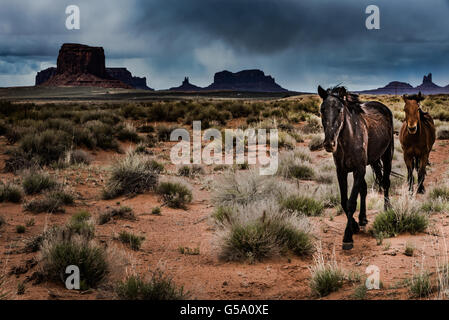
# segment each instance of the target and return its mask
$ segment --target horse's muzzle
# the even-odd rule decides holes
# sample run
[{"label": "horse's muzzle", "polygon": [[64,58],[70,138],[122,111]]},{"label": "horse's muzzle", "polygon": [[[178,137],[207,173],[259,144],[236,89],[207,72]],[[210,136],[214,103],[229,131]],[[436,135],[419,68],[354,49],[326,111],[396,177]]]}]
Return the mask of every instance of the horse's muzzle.
[{"label": "horse's muzzle", "polygon": [[407,126],[407,129],[410,134],[415,134],[417,131],[417,126],[411,127]]}]

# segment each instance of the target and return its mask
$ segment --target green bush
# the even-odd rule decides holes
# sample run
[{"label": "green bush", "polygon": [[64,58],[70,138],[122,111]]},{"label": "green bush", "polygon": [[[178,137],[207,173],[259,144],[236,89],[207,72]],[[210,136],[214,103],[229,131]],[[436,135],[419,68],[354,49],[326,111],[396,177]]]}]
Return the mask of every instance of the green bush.
[{"label": "green bush", "polygon": [[165,204],[172,208],[179,208],[186,209],[186,205],[192,201],[192,193],[190,189],[186,186],[178,182],[161,182],[157,188],[157,192],[161,197]]},{"label": "green bush", "polygon": [[409,290],[413,297],[419,298],[426,297],[432,292],[432,286],[430,276],[431,275],[427,272],[422,272],[412,277],[410,284]]},{"label": "green bush", "polygon": [[26,227],[22,225],[17,225],[16,228],[16,232],[20,234],[25,233],[26,229]]},{"label": "green bush", "polygon": [[117,209],[111,209],[109,210],[104,213],[100,214],[98,221],[98,224],[102,225],[108,222],[112,219],[114,218],[119,219],[132,220],[136,220],[136,217],[133,211],[130,207],[123,206]]},{"label": "green bush", "polygon": [[74,203],[74,198],[71,194],[64,191],[53,191],[48,193],[42,198],[34,199],[30,201],[24,205],[24,209],[31,212],[35,213],[50,212],[48,213],[64,212],[62,206],[66,205],[70,205]]},{"label": "green bush", "polygon": [[419,211],[396,212],[392,209],[390,209],[381,213],[377,215],[373,224],[372,232],[375,236],[381,234],[386,237],[392,237],[405,232],[409,232],[412,234],[425,231],[428,225],[428,219],[425,215],[418,212]]},{"label": "green bush", "polygon": [[17,186],[13,184],[9,183],[5,184],[2,182],[0,182],[0,203],[3,202],[8,202],[17,203],[21,202],[23,195],[21,189]]},{"label": "green bush", "polygon": [[277,249],[282,255],[289,251],[297,255],[306,255],[312,253],[313,245],[310,236],[306,233],[280,221],[257,221],[243,225],[233,225],[224,245],[221,256],[228,260],[238,260],[260,261],[273,255]]},{"label": "green bush", "polygon": [[78,238],[62,239],[58,237],[52,237],[44,241],[41,252],[43,258],[39,263],[46,278],[50,280],[65,283],[67,276],[65,272],[68,265],[74,265],[78,267],[80,271],[80,279],[83,285],[89,288],[97,286],[105,277],[108,273],[109,269],[106,252],[102,247],[96,245],[92,242],[87,240]]},{"label": "green bush", "polygon": [[122,159],[117,161],[112,165],[110,174],[103,192],[103,199],[111,199],[121,195],[136,194],[142,193],[156,188],[160,169],[153,160],[149,159],[144,156],[131,152],[130,152]]},{"label": "green bush", "polygon": [[40,193],[41,191],[53,189],[57,186],[57,182],[48,174],[34,171],[30,171],[23,176],[22,181],[22,187],[27,195],[30,195]]},{"label": "green bush", "polygon": [[131,233],[124,231],[123,231],[119,233],[119,240],[123,243],[129,245],[132,250],[138,251],[140,248],[142,243],[145,238],[145,237],[135,235]]},{"label": "green bush", "polygon": [[297,196],[293,195],[281,200],[280,203],[282,209],[303,214],[307,216],[318,216],[323,213],[324,207],[322,203],[311,198],[302,196]]},{"label": "green bush", "polygon": [[149,281],[145,281],[141,278],[137,276],[131,276],[124,281],[118,284],[116,288],[116,293],[119,299],[124,300],[187,300],[188,294],[184,292],[183,287],[178,288],[172,281],[172,279],[165,276],[159,271],[154,273]]},{"label": "green bush", "polygon": [[343,284],[344,276],[343,272],[335,265],[331,264],[319,264],[318,266],[312,269],[312,276],[310,286],[312,293],[320,297],[326,296],[333,292],[334,292],[341,288]]}]

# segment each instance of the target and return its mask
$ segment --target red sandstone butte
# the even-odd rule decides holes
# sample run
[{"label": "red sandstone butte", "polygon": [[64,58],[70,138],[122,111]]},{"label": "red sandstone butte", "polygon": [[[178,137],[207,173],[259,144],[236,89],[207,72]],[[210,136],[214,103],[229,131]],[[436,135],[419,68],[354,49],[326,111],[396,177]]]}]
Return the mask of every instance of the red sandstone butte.
[{"label": "red sandstone butte", "polygon": [[131,89],[132,87],[112,77],[106,72],[104,48],[100,47],[95,47],[79,44],[63,44],[58,54],[56,73],[49,80],[41,84],[44,86],[85,86],[111,88],[124,88]]}]

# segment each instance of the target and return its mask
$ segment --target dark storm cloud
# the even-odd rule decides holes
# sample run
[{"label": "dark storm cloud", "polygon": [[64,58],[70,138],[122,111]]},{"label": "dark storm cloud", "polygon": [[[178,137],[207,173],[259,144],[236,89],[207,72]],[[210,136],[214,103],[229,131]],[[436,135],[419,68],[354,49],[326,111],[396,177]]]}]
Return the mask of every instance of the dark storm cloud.
[{"label": "dark storm cloud", "polygon": [[[104,46],[110,64],[126,64],[133,72],[148,76],[156,88],[175,86],[185,74],[202,86],[211,81],[214,72],[224,69],[235,71],[246,68],[259,68],[273,75],[279,83],[293,90],[314,90],[318,82],[328,85],[342,82],[357,89],[381,86],[388,80],[418,81],[424,72],[434,72],[434,79],[449,83],[449,32],[449,2],[444,0],[412,1],[292,0],[183,0],[81,1],[31,0],[11,1],[3,0],[0,16],[0,73],[16,73],[34,69],[41,62],[55,61],[59,46],[65,42],[77,42]],[[65,26],[65,7],[69,4],[78,4],[81,10],[81,31],[66,31]],[[381,29],[369,31],[365,27],[365,8],[370,4],[379,5],[381,17]]]}]

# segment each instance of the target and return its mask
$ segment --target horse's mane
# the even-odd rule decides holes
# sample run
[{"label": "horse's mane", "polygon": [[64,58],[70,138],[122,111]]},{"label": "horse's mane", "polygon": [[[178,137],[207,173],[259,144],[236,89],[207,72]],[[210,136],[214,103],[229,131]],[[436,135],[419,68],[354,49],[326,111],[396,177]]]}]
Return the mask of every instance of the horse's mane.
[{"label": "horse's mane", "polygon": [[347,106],[350,111],[360,112],[364,112],[363,111],[361,107],[362,102],[359,99],[359,95],[348,91],[345,86],[334,86],[336,87],[329,88],[328,91],[329,95],[331,95],[340,99]]},{"label": "horse's mane", "polygon": [[424,96],[421,95],[421,92],[420,94],[406,95],[404,95],[405,98],[409,100],[416,100],[414,101],[419,102],[425,99]]}]

